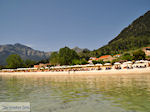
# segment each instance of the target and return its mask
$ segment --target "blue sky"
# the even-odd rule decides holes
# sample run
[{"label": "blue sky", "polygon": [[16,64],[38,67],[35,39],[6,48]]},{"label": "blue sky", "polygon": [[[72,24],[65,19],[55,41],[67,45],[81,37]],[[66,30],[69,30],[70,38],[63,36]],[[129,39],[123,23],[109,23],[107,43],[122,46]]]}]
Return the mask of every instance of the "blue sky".
[{"label": "blue sky", "polygon": [[65,46],[72,48],[76,46],[83,48],[87,48],[91,50],[96,49],[108,43],[112,39],[119,34],[121,30],[129,25],[134,20],[138,17],[142,15],[150,9],[150,0],[0,0],[0,44],[10,44],[19,43],[30,46],[36,50],[49,51],[54,51]]}]

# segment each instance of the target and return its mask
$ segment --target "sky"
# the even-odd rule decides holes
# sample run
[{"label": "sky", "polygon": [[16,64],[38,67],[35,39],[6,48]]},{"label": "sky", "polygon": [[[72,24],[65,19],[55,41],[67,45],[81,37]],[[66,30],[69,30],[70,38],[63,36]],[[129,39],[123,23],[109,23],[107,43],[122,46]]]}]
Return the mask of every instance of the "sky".
[{"label": "sky", "polygon": [[20,43],[28,46],[34,49],[44,51],[57,51],[61,48],[67,46],[73,48],[77,46],[81,48],[87,48],[91,50],[99,48],[106,44],[115,37],[126,27],[134,20],[145,13],[150,9],[150,0],[0,0],[0,45]]}]

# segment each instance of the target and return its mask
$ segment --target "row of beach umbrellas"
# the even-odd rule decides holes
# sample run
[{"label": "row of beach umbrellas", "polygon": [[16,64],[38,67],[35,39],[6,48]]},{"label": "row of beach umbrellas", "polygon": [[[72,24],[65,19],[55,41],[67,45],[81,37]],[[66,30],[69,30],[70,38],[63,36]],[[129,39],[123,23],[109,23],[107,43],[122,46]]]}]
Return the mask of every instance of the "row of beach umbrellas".
[{"label": "row of beach umbrellas", "polygon": [[[84,65],[79,65],[65,66],[56,66],[50,67],[52,69],[61,69],[70,68],[74,68],[87,67],[101,66],[103,66],[102,64],[94,64],[96,65],[92,64],[88,64]],[[7,71],[10,70],[10,71],[17,70],[33,70],[38,68],[18,68],[16,69],[7,69]],[[144,60],[139,60],[135,62],[135,64],[142,63],[147,63],[150,61]],[[134,63],[131,61],[126,61],[128,62],[124,62],[123,65],[129,65]],[[111,66],[111,63],[105,63],[104,66],[110,66]],[[114,65],[121,65],[121,63],[119,62],[115,62]],[[46,68],[45,69],[49,69],[50,68],[49,67],[44,67]],[[41,68],[42,69],[44,69],[45,68]]]}]

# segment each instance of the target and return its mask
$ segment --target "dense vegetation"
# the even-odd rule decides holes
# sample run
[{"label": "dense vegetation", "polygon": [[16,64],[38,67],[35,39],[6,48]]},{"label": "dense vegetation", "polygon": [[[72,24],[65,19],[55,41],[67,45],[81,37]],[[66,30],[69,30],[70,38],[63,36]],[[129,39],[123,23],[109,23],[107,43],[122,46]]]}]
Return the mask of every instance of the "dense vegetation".
[{"label": "dense vegetation", "polygon": [[98,56],[106,54],[111,54],[111,55],[113,54],[122,53],[126,51],[133,50],[135,50],[142,47],[148,46],[150,43],[150,11],[149,11],[142,16],[135,20],[133,23],[123,30],[121,32],[117,37],[112,40],[106,45],[100,48],[99,49],[92,52],[91,55],[96,56]]},{"label": "dense vegetation", "polygon": [[67,47],[63,47],[65,48],[62,48],[58,51],[60,52],[53,52],[50,57],[50,63],[53,65],[69,65],[82,64],[86,64],[87,62],[85,58],[79,56],[76,52],[76,51],[73,50]]},{"label": "dense vegetation", "polygon": [[[77,52],[67,47],[63,47],[65,48],[61,48],[57,54],[57,52],[53,52],[50,58],[50,60],[49,60],[52,65],[73,65],[82,64],[86,64],[88,63],[86,59],[87,58],[81,57],[76,53]],[[42,60],[38,62],[36,62],[32,60],[26,59],[28,60],[23,60],[20,56],[16,54],[13,54],[8,56],[6,62],[7,60],[7,65],[5,66],[0,66],[0,71],[3,68],[12,68],[10,69],[15,68],[13,69],[18,68],[26,68],[33,67],[33,65],[41,63],[48,63],[48,60]],[[119,61],[124,61],[122,60],[126,61],[137,60],[145,59],[146,57],[145,52],[141,51],[143,50],[138,50],[136,51],[135,51],[131,53],[126,53],[120,57],[111,61],[112,62],[108,61],[99,60],[97,61],[93,61],[93,64],[102,63],[100,64],[108,63],[112,63],[112,64]]]},{"label": "dense vegetation", "polygon": [[95,64],[100,63],[100,64],[109,63],[115,64],[113,63],[118,62],[131,61],[144,60],[147,58],[144,51],[140,50],[136,50],[138,51],[134,51],[130,53],[124,53],[122,56],[115,59],[110,62],[111,61],[106,61],[100,60],[96,61],[92,61],[94,65]]},{"label": "dense vegetation", "polygon": [[4,67],[3,65],[3,68],[15,68],[13,69],[18,68],[28,67],[26,68],[30,67],[33,67],[34,64],[36,64],[36,62],[32,60],[27,59],[27,60],[24,61],[18,54],[12,54],[8,56],[6,60],[7,61],[7,65]]},{"label": "dense vegetation", "polygon": [[[14,68],[12,69],[19,68],[27,68],[32,67],[36,64],[42,63],[46,64],[44,63],[49,63],[49,62],[53,65],[70,65],[83,64],[87,64],[87,62],[86,58],[88,59],[86,55],[85,57],[85,54],[90,52],[90,51],[86,49],[82,52],[81,51],[78,55],[77,52],[72,49],[68,48],[69,47],[64,47],[59,50],[59,52],[53,52],[50,57],[50,60],[44,59],[46,60],[41,60],[37,62],[32,60],[26,59],[28,60],[23,60],[20,55],[16,54],[12,54],[8,56],[6,60],[7,64],[8,65],[2,66],[0,66],[0,69],[5,68]],[[84,55],[81,54],[83,53]]]}]

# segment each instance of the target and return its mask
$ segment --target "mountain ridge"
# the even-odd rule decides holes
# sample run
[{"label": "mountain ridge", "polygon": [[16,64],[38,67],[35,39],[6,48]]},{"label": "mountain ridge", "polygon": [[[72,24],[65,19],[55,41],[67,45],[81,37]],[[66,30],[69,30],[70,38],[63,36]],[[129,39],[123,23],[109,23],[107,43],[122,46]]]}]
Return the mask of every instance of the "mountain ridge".
[{"label": "mountain ridge", "polygon": [[17,54],[21,56],[21,58],[25,59],[23,60],[29,59],[37,61],[41,61],[40,60],[49,58],[49,57],[51,53],[52,52],[47,52],[35,50],[30,47],[29,47],[25,45],[19,44],[21,43],[17,43],[13,45],[12,44],[0,45],[0,65],[4,65],[6,64],[6,60],[9,55],[13,54]]},{"label": "mountain ridge", "polygon": [[[150,26],[147,25],[149,25],[150,17],[150,10],[148,11],[143,15],[139,17],[135,20],[127,27],[126,27],[121,31],[119,35],[110,41],[109,40],[109,44],[116,40],[117,40],[122,37],[123,39],[122,35],[125,33],[132,32],[127,35],[128,37],[132,35],[137,35],[143,32],[143,29],[146,33],[146,31],[150,31]],[[145,19],[146,17],[146,21]],[[148,18],[148,22],[147,20]],[[138,33],[137,31],[138,29]]]},{"label": "mountain ridge", "polygon": [[77,46],[73,48],[72,49],[78,53],[83,52],[85,50],[90,50],[86,48],[80,48]]}]

